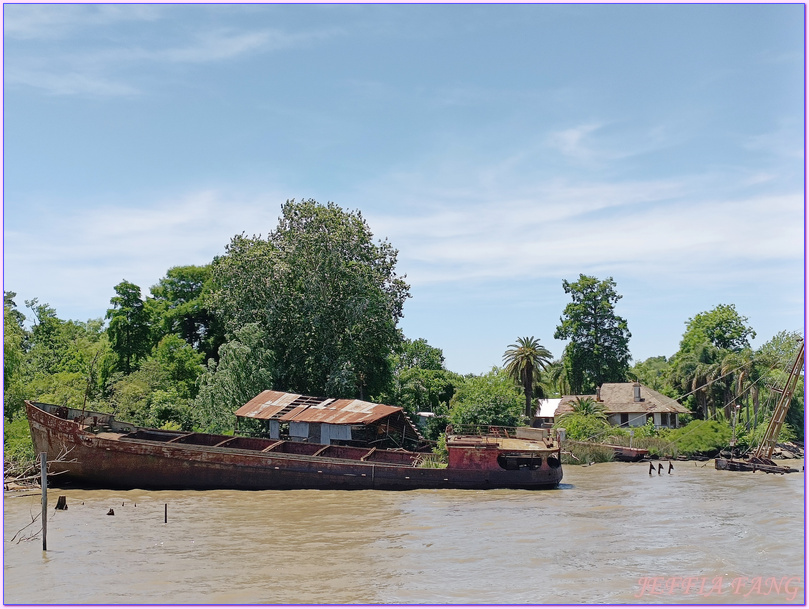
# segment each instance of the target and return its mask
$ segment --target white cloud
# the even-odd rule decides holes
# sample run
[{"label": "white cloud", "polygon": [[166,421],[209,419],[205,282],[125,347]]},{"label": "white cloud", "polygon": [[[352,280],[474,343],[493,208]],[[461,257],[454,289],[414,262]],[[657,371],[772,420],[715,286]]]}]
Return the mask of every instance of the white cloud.
[{"label": "white cloud", "polygon": [[[112,97],[137,93],[141,88],[129,81],[137,78],[133,69],[146,65],[185,64],[200,64],[227,61],[257,53],[308,45],[341,34],[338,28],[322,28],[295,32],[269,28],[260,29],[249,26],[244,28],[204,27],[193,24],[180,28],[177,21],[161,25],[167,30],[156,41],[148,37],[149,30],[140,30],[141,35],[133,41],[123,31],[111,28],[117,23],[134,20],[158,20],[164,7],[111,6],[105,5],[73,6],[48,5],[44,6],[6,6],[5,36],[17,44],[7,44],[5,58],[5,85],[21,85],[43,90],[52,95],[83,95],[97,97]],[[85,38],[87,31],[103,26],[105,35]]]},{"label": "white cloud", "polygon": [[801,196],[769,196],[743,199],[709,200],[689,197],[689,184],[643,182],[639,184],[564,186],[532,202],[524,200],[493,202],[417,216],[368,215],[376,233],[387,236],[400,251],[400,261],[412,282],[426,284],[491,279],[557,277],[599,268],[620,268],[637,278],[676,275],[702,281],[751,262],[767,264],[801,259],[803,241]]},{"label": "white cloud", "polygon": [[89,27],[107,26],[116,23],[128,21],[152,21],[160,18],[163,9],[154,5],[126,5],[106,4],[86,5],[64,4],[10,4],[4,6],[4,37],[16,39],[51,39],[58,38],[71,34],[80,29],[85,30]]},{"label": "white cloud", "polygon": [[232,236],[241,232],[265,234],[276,226],[283,197],[279,195],[243,196],[208,191],[155,201],[143,206],[99,207],[64,213],[42,215],[33,233],[17,229],[4,231],[5,289],[19,292],[20,299],[38,297],[41,302],[59,303],[57,310],[61,316],[82,318],[88,308],[97,311],[107,303],[112,294],[112,287],[125,278],[142,287],[145,293],[173,266],[188,264],[208,264],[216,254],[223,253]]},{"label": "white cloud", "polygon": [[587,161],[592,159],[595,155],[589,136],[604,126],[600,123],[587,123],[568,129],[552,133],[548,138],[548,142],[550,146],[557,149],[565,156],[579,161]]},{"label": "white cloud", "polygon": [[5,72],[5,85],[24,85],[44,90],[53,95],[85,95],[107,97],[129,96],[139,93],[138,89],[126,83],[118,82],[109,78],[81,71],[74,71],[70,70],[58,72],[38,69],[21,69],[17,67],[12,67]]}]

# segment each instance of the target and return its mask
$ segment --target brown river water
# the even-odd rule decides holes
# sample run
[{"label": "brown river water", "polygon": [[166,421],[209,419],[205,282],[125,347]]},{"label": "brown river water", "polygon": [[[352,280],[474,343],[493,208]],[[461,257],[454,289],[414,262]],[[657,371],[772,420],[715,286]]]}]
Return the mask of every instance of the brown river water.
[{"label": "brown river water", "polygon": [[[48,551],[43,553],[41,537],[19,542],[12,537],[42,511],[39,494],[4,498],[4,602],[14,604],[242,604],[391,604],[559,604],[563,603],[714,604],[804,603],[804,473],[780,475],[718,471],[709,463],[675,462],[673,474],[649,475],[649,464],[604,463],[587,467],[566,465],[562,487],[547,491],[205,491],[124,491],[49,489]],[[53,510],[59,495],[67,495],[68,511]]]}]

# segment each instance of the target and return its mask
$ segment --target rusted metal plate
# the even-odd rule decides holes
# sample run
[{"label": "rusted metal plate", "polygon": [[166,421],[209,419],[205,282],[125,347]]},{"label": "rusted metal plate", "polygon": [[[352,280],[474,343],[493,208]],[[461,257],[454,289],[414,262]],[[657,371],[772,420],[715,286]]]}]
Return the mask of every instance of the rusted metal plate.
[{"label": "rusted metal plate", "polygon": [[280,421],[290,421],[314,423],[345,424],[370,424],[402,410],[401,408],[380,404],[375,404],[358,400],[344,400],[334,400],[327,404],[323,403],[317,407],[311,406],[301,406],[280,417]]},{"label": "rusted metal plate", "polygon": [[261,393],[235,412],[235,416],[263,420],[274,419],[299,422],[341,424],[370,424],[402,410],[401,408],[382,404],[377,404],[360,400],[323,398],[267,390]]},{"label": "rusted metal plate", "polygon": [[235,416],[263,420],[275,418],[292,410],[312,407],[317,408],[324,407],[335,400],[330,398],[319,398],[297,394],[266,390],[261,393],[235,412]]}]

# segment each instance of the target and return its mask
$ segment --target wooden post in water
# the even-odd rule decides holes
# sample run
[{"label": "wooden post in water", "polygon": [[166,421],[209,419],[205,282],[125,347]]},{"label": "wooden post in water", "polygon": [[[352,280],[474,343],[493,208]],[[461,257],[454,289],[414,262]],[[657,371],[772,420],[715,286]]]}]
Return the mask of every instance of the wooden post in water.
[{"label": "wooden post in water", "polygon": [[164,524],[167,523],[167,504],[168,503],[164,504]]},{"label": "wooden post in water", "polygon": [[42,547],[43,551],[47,551],[47,460],[47,453],[43,452],[40,455],[41,480],[42,524]]}]

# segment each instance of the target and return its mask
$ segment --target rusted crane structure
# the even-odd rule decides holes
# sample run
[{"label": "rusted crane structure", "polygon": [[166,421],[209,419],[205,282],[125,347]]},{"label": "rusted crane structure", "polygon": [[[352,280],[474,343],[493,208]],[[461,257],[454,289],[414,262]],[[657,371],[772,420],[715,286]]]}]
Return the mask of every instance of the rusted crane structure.
[{"label": "rusted crane structure", "polygon": [[772,456],[792,398],[804,365],[805,353],[805,342],[802,340],[797,354],[773,412],[773,415],[762,440],[750,458],[746,460],[740,460],[717,458],[715,462],[715,469],[737,471],[764,471],[770,473],[789,473],[799,471],[793,468],[778,465],[772,461]]}]

